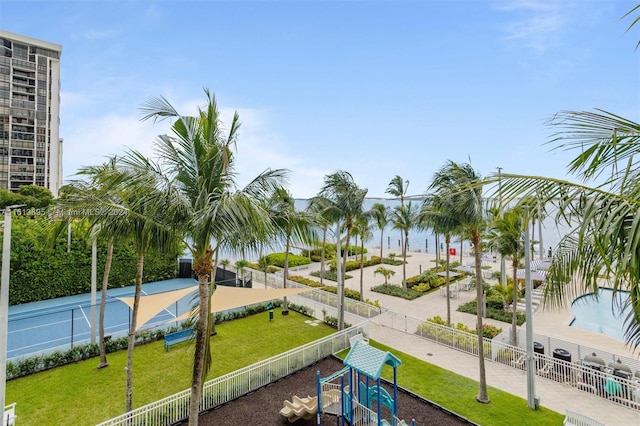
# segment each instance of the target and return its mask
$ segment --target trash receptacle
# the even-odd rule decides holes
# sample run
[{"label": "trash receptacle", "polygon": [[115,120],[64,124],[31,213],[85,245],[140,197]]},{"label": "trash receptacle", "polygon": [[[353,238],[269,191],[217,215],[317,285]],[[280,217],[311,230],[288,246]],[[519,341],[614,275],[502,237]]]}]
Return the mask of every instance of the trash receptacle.
[{"label": "trash receptacle", "polygon": [[179,261],[179,270],[178,277],[181,278],[192,278],[192,264],[193,260],[189,258],[180,258]]},{"label": "trash receptacle", "polygon": [[[560,348],[555,348],[552,355],[554,359],[565,361],[570,363],[572,360],[571,353],[564,349]],[[564,376],[568,375],[570,371],[570,367],[563,363],[559,362],[555,362],[555,372]]]},{"label": "trash receptacle", "polygon": [[[543,355],[545,354],[545,350],[544,345],[538,342],[534,342],[533,344],[533,348],[534,352],[535,353]],[[538,358],[536,364],[538,368],[542,368],[544,364],[544,360],[540,358]]]}]

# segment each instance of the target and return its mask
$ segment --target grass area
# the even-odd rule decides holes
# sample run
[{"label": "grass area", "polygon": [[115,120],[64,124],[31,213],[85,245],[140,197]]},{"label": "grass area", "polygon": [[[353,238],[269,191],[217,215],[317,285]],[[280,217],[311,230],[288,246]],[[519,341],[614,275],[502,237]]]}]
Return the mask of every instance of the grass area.
[{"label": "grass area", "polygon": [[[17,402],[17,414],[20,425],[84,425],[95,424],[124,413],[126,376],[125,370],[127,350],[108,355],[109,367],[100,370],[96,368],[99,360],[95,358],[7,382],[6,402]],[[217,377],[331,334],[335,330],[323,324],[314,328],[303,322],[309,318],[290,310],[288,316],[282,316],[278,309],[273,321],[268,321],[268,312],[216,325],[217,335],[211,338],[212,365],[208,379]],[[194,345],[189,342],[177,345],[165,353],[163,340],[136,347],[134,352],[133,389],[134,407],[138,407],[189,388],[190,384]]]},{"label": "grass area", "polygon": [[[482,404],[475,401],[478,390],[478,382],[452,372],[375,342],[369,342],[374,346],[382,350],[391,352],[402,361],[402,365],[398,368],[398,384],[424,397],[481,425],[501,426],[524,425],[561,425],[564,419],[564,415],[542,407],[537,410],[528,409],[526,400],[495,388],[489,387],[488,391],[491,402],[487,404]],[[383,377],[389,380],[393,380],[393,369],[386,365],[383,369]],[[343,351],[339,354],[343,359],[349,351]],[[398,416],[402,418],[401,411]]]}]

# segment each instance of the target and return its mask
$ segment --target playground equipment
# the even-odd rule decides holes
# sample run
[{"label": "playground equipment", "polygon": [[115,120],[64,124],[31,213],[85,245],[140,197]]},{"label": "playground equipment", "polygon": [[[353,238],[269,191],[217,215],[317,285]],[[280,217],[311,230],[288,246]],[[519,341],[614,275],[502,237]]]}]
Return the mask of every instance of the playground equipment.
[{"label": "playground equipment", "polygon": [[[280,412],[282,416],[287,418],[290,423],[292,423],[302,418],[308,420],[316,416],[318,408],[318,397],[313,397],[309,396],[305,398],[300,398],[294,395],[291,401],[285,400],[284,405]],[[331,389],[322,394],[321,400],[325,406],[325,408],[333,404],[339,403],[341,396],[340,390],[335,389]]]},{"label": "playground equipment", "polygon": [[[362,339],[353,339],[351,349],[344,361],[344,368],[325,378],[320,378],[320,372],[317,373],[317,390],[320,401],[319,407],[316,412],[317,425],[320,426],[322,412],[340,416],[342,425],[349,424],[387,426],[408,426],[406,422],[397,418],[397,367],[401,365],[401,361],[389,352],[385,352],[370,346]],[[393,369],[393,397],[381,385],[381,373],[384,365],[390,365]],[[340,394],[339,402],[322,401],[327,391]],[[386,407],[390,414],[391,421],[382,418],[382,410]],[[414,420],[411,425],[415,426]]]}]

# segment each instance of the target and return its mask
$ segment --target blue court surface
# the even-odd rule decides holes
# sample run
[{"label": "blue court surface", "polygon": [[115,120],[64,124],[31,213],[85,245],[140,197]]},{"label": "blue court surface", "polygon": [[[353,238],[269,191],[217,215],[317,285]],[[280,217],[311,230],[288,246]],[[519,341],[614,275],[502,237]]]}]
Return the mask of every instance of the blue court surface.
[{"label": "blue court surface", "polygon": [[[9,306],[7,359],[20,358],[56,350],[64,351],[80,344],[89,343],[91,335],[91,315],[92,311],[90,293],[79,295],[13,306]],[[105,335],[110,335],[114,338],[127,336],[130,318],[130,308],[116,297],[133,297],[135,286],[121,288],[108,290],[104,317],[105,327]],[[168,307],[143,326],[140,330],[145,330],[173,325],[170,321],[188,311],[194,303],[195,292]],[[152,294],[185,288],[198,284],[194,279],[171,279],[173,280],[142,284],[142,294]],[[96,324],[96,342],[98,338],[98,324],[101,292],[98,292],[95,306]]]}]

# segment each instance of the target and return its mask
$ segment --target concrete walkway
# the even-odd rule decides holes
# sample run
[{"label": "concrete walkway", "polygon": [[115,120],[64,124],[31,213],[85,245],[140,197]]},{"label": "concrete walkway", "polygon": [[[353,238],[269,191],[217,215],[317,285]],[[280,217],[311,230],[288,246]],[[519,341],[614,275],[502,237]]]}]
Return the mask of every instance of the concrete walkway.
[{"label": "concrete walkway", "polygon": [[[640,426],[640,412],[614,403],[563,384],[536,377],[536,394],[540,399],[540,405],[563,414],[569,409],[610,425],[629,425]],[[428,362],[478,381],[478,361],[476,357],[460,352],[413,335],[394,330],[384,326],[384,315],[371,321],[370,334],[372,339]],[[362,279],[362,291],[365,299],[378,300],[382,307],[394,312],[403,313],[415,318],[424,319],[436,316],[447,318],[446,298],[435,292],[412,301],[373,292],[369,288],[384,284],[384,277],[372,273],[377,267],[364,268]],[[607,337],[569,328],[570,309],[566,308],[556,312],[550,312],[541,308],[534,315],[534,331],[551,335],[571,341],[580,338],[576,343],[609,349],[613,353],[629,354],[629,350],[621,343]],[[518,370],[499,363],[486,362],[487,381],[489,385],[527,399],[526,373]],[[460,322],[471,328],[475,328],[476,316],[455,311],[459,304],[475,299],[475,291],[460,291],[458,298],[451,298],[451,320],[454,324]],[[406,266],[406,278],[417,275],[435,264],[435,254],[411,253]],[[347,288],[360,291],[360,270],[348,272],[352,277],[344,282]],[[384,265],[385,268],[395,270],[390,284],[401,285],[403,277],[403,266]],[[314,263],[307,269],[292,271],[289,275],[302,275],[317,280],[319,279],[310,275],[312,271],[321,269],[319,263]],[[486,323],[505,329],[509,324],[485,318]],[[499,270],[499,263],[490,261],[484,264],[492,270]],[[473,257],[462,257],[463,264],[474,261]],[[369,252],[374,255],[380,255],[375,249]],[[329,286],[336,283],[328,281]]]}]

